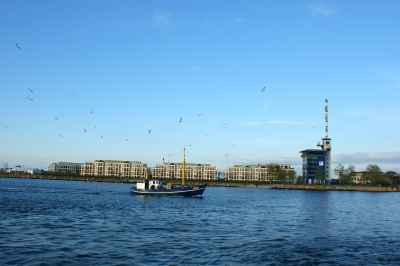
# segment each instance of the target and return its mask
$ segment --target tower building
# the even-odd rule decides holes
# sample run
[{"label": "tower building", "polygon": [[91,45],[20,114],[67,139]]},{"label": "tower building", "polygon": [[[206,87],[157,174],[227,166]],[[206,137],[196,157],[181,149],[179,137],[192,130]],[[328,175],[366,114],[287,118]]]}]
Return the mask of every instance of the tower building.
[{"label": "tower building", "polygon": [[328,101],[329,100],[325,99],[325,130],[326,136],[320,140],[323,142],[318,142],[317,146],[321,147],[321,149],[309,149],[300,151],[302,159],[302,173],[303,179],[306,184],[331,184],[331,140],[328,135]]}]

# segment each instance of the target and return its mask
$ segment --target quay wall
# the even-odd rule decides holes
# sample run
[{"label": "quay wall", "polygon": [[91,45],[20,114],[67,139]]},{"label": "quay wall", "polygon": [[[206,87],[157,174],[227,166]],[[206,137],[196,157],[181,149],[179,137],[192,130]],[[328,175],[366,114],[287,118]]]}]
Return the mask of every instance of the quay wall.
[{"label": "quay wall", "polygon": [[[200,181],[186,180],[185,183],[194,186],[205,184],[211,187],[232,187],[255,188],[286,189],[284,190],[306,190],[329,191],[354,191],[377,192],[395,192],[399,191],[391,187],[383,187],[361,186],[350,186],[328,185],[305,185],[283,184],[269,184],[263,183],[255,184],[244,182],[214,181]],[[16,173],[1,173],[0,177],[7,178],[23,178],[36,179],[59,180],[93,182],[122,183],[127,183],[134,184],[141,180],[137,179],[133,179],[117,177],[80,176],[64,176],[56,175],[58,176],[46,175],[35,175]],[[169,183],[180,184],[182,180],[163,180],[163,183]]]}]

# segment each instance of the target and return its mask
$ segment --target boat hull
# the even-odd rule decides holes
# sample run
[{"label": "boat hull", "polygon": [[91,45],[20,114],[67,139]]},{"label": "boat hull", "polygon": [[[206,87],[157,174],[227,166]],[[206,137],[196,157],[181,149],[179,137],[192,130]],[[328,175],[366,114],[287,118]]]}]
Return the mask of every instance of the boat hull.
[{"label": "boat hull", "polygon": [[202,186],[194,187],[186,187],[175,189],[168,189],[150,190],[146,190],[138,189],[134,187],[131,188],[131,194],[135,195],[156,196],[168,196],[189,197],[202,197],[202,195],[206,188],[206,185],[200,185]]}]

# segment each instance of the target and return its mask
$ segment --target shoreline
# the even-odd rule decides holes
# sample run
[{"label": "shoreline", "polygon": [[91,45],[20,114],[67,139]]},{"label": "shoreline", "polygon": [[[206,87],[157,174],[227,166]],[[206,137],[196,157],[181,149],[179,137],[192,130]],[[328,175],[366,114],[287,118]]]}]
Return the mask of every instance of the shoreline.
[{"label": "shoreline", "polygon": [[[296,190],[330,191],[349,191],[372,192],[398,192],[392,187],[359,186],[321,185],[305,185],[283,184],[260,184],[227,182],[223,181],[215,182],[216,181],[208,182],[194,181],[186,180],[186,183],[195,186],[201,185],[206,183],[208,187],[231,187],[250,188],[273,189]],[[82,176],[52,176],[30,175],[1,175],[0,178],[13,178],[32,179],[55,180],[73,181],[90,182],[116,183],[133,184],[139,181],[138,179],[134,179],[113,177],[104,177]],[[180,182],[179,180],[167,180],[170,182],[175,183]]]}]

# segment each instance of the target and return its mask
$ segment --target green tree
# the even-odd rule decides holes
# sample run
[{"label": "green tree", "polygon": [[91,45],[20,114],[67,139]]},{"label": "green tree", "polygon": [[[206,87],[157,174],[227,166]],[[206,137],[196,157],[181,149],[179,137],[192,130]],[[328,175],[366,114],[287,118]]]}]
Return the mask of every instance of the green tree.
[{"label": "green tree", "polygon": [[279,173],[282,171],[279,165],[277,164],[268,164],[267,166],[267,170],[270,178],[269,179],[270,183],[276,182],[278,181]]},{"label": "green tree", "polygon": [[387,185],[388,181],[388,180],[382,173],[381,169],[378,165],[374,164],[369,164],[366,169],[366,175],[368,180],[370,180],[371,184],[375,186],[380,185],[380,186]]},{"label": "green tree", "polygon": [[347,184],[351,184],[353,179],[354,178],[356,173],[355,174],[355,169],[354,165],[349,165],[347,169],[345,169],[345,181]]},{"label": "green tree", "polygon": [[296,172],[294,170],[289,170],[287,173],[289,181],[290,179],[291,184],[294,184],[294,181],[296,177]]},{"label": "green tree", "polygon": [[334,174],[338,176],[339,184],[339,185],[341,184],[343,185],[344,183],[345,169],[343,165],[342,164],[338,164],[335,168],[334,170]]}]

